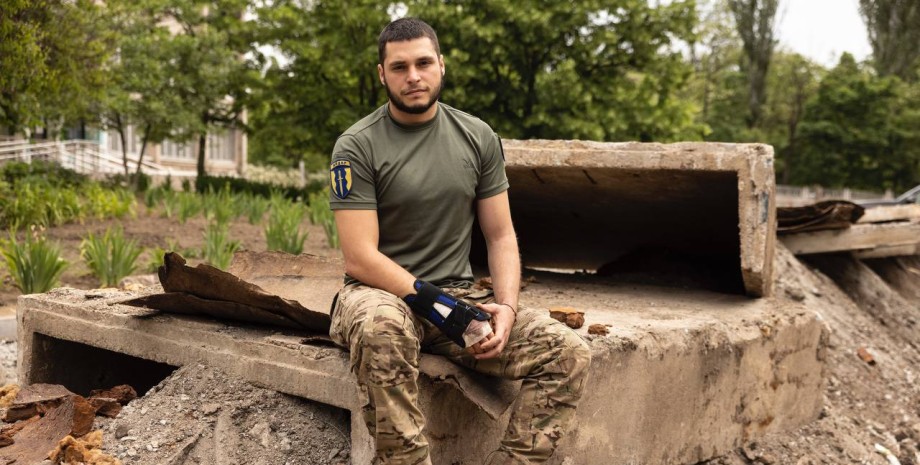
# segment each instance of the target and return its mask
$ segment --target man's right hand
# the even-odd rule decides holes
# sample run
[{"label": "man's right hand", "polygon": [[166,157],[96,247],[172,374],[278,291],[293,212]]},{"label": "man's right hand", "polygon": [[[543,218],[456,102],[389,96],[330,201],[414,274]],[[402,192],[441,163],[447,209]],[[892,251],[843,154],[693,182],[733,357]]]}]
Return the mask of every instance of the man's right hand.
[{"label": "man's right hand", "polygon": [[480,309],[487,313],[492,317],[490,321],[493,327],[493,333],[468,349],[478,360],[491,359],[499,356],[504,349],[509,339],[511,328],[515,320],[516,316],[513,310],[506,305],[493,303],[488,303],[484,304],[476,304]]}]

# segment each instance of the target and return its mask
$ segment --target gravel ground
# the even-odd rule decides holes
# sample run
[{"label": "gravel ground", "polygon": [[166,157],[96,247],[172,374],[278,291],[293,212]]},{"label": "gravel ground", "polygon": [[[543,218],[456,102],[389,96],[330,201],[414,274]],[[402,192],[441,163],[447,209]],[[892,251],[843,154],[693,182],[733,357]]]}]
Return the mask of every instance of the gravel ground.
[{"label": "gravel ground", "polygon": [[0,340],[0,386],[17,382],[17,341],[12,341]]}]

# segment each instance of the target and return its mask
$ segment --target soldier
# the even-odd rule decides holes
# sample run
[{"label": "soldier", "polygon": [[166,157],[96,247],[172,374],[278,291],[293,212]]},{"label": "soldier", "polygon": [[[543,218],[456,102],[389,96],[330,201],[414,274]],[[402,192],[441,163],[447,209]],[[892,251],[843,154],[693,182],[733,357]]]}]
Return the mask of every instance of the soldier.
[{"label": "soldier", "polygon": [[[489,375],[524,381],[499,449],[490,454],[486,464],[525,464],[546,462],[572,423],[590,361],[590,351],[585,342],[571,330],[544,313],[519,306],[520,262],[509,206],[501,142],[489,126],[477,118],[438,102],[446,69],[434,29],[419,19],[405,18],[391,22],[378,37],[378,75],[387,92],[388,102],[344,132],[336,142],[331,163],[331,200],[346,265],[345,287],[339,293],[332,320],[331,338],[350,351],[351,368],[368,400],[363,412],[368,429],[376,441],[376,464],[430,464],[429,446],[424,434],[425,420],[418,407],[418,360],[420,351],[442,355],[459,364]],[[473,220],[476,215],[487,243],[489,268],[495,295],[466,307],[455,298],[469,295],[473,277],[469,257]],[[488,318],[485,334],[469,340],[470,328]],[[460,332],[442,325],[461,323]]]}]

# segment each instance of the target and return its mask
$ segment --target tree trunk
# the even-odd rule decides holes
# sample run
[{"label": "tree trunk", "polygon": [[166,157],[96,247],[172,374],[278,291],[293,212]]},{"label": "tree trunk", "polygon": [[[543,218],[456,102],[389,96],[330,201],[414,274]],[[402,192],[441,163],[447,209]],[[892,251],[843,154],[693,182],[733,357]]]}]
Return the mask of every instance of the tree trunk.
[{"label": "tree trunk", "polygon": [[206,171],[205,162],[206,148],[207,134],[208,133],[204,132],[199,135],[198,153],[197,164],[197,175],[200,179],[207,175]]},{"label": "tree trunk", "polygon": [[206,111],[202,113],[201,118],[203,129],[199,136],[197,167],[197,174],[198,178],[202,178],[207,175],[205,162],[207,134],[210,120],[208,112]]},{"label": "tree trunk", "polygon": [[131,183],[135,188],[139,187],[139,179],[142,173],[142,163],[145,153],[146,148],[148,143],[149,135],[151,127],[149,123],[145,128],[144,133],[142,139],[142,143],[141,150],[139,154],[138,162],[136,172],[134,177],[131,181]]},{"label": "tree trunk", "polygon": [[130,176],[130,172],[128,164],[127,145],[124,122],[122,119],[121,114],[115,114],[116,128],[117,132],[118,131],[120,139],[123,158],[123,165],[125,173],[126,178]]}]

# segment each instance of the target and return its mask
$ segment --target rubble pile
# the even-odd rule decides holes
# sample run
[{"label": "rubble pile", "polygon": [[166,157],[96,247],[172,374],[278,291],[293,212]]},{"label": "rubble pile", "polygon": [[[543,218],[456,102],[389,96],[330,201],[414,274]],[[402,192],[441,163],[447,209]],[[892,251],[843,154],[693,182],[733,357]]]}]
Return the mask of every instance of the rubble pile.
[{"label": "rubble pile", "polygon": [[853,463],[887,465],[920,465],[920,326],[920,301],[916,292],[920,282],[920,257],[896,257],[863,261],[844,254],[817,256],[801,261],[780,245],[777,249],[777,299],[799,302],[820,315],[831,331],[826,351],[827,379],[823,410],[818,420],[797,430],[770,436],[746,445],[733,453],[704,463],[711,465],[781,464],[808,465]]},{"label": "rubble pile", "polygon": [[0,463],[46,463],[63,464],[121,465],[118,460],[100,451],[102,431],[92,431],[96,415],[116,416],[122,405],[137,396],[131,386],[119,386],[110,390],[92,392],[89,398],[74,394],[61,385],[45,384],[35,384],[22,387],[8,385],[0,389],[0,405],[5,409],[3,420],[6,424],[0,431]]},{"label": "rubble pile", "polygon": [[118,458],[124,465],[181,464],[219,465],[226,464],[277,465],[348,464],[350,453],[349,417],[346,411],[254,386],[216,369],[202,365],[188,365],[179,369],[143,396],[127,404],[117,417],[103,425],[103,451]]}]

